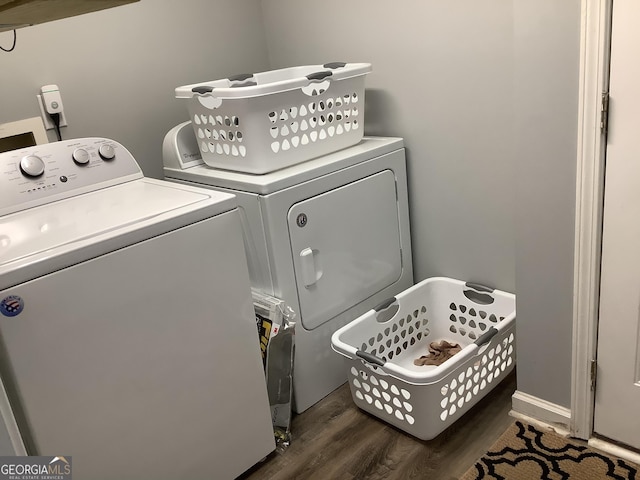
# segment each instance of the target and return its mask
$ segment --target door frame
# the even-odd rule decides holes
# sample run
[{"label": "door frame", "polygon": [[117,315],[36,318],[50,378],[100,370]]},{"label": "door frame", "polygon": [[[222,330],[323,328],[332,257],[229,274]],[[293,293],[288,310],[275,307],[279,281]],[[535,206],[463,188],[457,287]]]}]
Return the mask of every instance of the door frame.
[{"label": "door frame", "polygon": [[591,364],[596,361],[600,278],[601,246],[606,143],[606,138],[601,132],[601,95],[608,90],[612,0],[581,0],[581,28],[576,183],[576,203],[574,261],[572,366],[570,431],[573,436],[587,440],[592,438],[595,394],[592,382]]},{"label": "door frame", "polygon": [[591,374],[591,362],[596,360],[599,304],[602,233],[602,221],[604,210],[604,189],[606,146],[606,137],[600,131],[601,92],[608,92],[613,0],[581,0],[581,33],[576,185],[576,204],[574,262],[574,292],[572,360],[571,408],[570,433],[575,437],[588,440],[588,445],[632,462],[640,463],[640,454],[607,440],[594,437],[593,424],[595,408],[595,389],[592,385]]}]

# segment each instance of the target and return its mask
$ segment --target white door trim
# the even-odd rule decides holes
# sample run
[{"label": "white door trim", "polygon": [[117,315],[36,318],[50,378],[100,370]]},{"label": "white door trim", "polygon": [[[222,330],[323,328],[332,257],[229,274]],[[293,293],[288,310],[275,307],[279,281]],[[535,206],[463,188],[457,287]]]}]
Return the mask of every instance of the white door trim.
[{"label": "white door trim", "polygon": [[589,439],[593,431],[594,397],[591,382],[591,361],[596,358],[600,268],[601,232],[603,205],[604,164],[606,143],[600,130],[601,93],[608,89],[611,0],[582,0],[581,13],[581,38],[580,59],[576,186],[576,215],[575,232],[573,334],[572,355],[571,416],[570,428],[571,434],[578,438]]}]

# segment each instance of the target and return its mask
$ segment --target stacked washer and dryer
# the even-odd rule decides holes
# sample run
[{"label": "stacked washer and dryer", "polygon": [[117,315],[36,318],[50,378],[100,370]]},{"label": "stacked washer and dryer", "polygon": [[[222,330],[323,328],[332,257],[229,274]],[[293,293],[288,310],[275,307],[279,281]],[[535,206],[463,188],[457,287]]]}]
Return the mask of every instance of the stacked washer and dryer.
[{"label": "stacked washer and dryer", "polygon": [[238,171],[210,167],[204,162],[190,121],[174,127],[165,137],[163,151],[165,179],[185,185],[197,186],[235,195],[239,203],[252,286],[262,292],[283,299],[297,314],[293,387],[295,412],[302,412],[346,382],[344,360],[331,350],[331,336],[335,331],[387,299],[410,287],[413,283],[405,157],[402,138],[365,137],[357,144],[323,156],[259,175]]}]

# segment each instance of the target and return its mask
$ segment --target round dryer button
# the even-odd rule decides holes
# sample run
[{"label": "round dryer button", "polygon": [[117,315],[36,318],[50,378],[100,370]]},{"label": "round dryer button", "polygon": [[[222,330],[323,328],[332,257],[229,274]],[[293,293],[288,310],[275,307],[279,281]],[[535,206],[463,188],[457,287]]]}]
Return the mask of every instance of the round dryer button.
[{"label": "round dryer button", "polygon": [[100,146],[98,151],[100,156],[103,160],[112,160],[115,156],[115,151],[112,145],[108,144],[104,144]]},{"label": "round dryer button", "polygon": [[29,177],[38,177],[43,174],[45,169],[45,165],[43,161],[40,157],[33,155],[29,155],[22,158],[20,162],[20,169],[23,174]]},{"label": "round dryer button", "polygon": [[72,156],[73,159],[76,164],[83,166],[88,164],[90,159],[89,154],[86,150],[81,148],[78,148],[73,151]]}]

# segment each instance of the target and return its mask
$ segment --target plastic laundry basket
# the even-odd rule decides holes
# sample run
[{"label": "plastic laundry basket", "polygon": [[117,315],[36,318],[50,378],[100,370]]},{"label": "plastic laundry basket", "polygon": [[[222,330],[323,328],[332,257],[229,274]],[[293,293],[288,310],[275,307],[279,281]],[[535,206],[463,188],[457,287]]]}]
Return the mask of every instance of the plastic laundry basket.
[{"label": "plastic laundry basket", "polygon": [[[474,284],[440,277],[427,279],[385,302],[337,331],[332,338],[332,348],[347,358],[348,378],[354,401],[358,407],[423,440],[432,439],[457,420],[494,387],[515,367],[515,295]],[[416,366],[412,361],[428,353],[429,343],[441,340],[461,344],[462,350],[440,366]]]},{"label": "plastic laundry basket", "polygon": [[354,145],[363,138],[364,102],[364,78],[372,70],[369,63],[345,63],[335,62],[322,65],[303,66],[237,76],[205,83],[184,86],[176,89],[176,96],[188,100],[187,106],[204,163],[214,167],[257,174],[270,172]]}]

